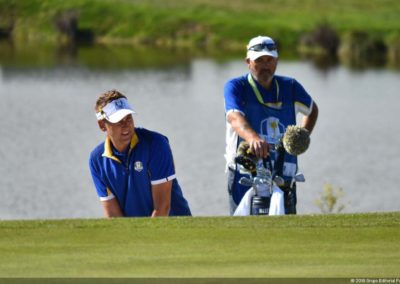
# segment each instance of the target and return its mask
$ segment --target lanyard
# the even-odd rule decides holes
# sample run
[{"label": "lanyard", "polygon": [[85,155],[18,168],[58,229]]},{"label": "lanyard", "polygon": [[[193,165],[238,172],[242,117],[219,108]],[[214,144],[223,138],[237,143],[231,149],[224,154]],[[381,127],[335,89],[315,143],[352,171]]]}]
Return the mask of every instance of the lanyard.
[{"label": "lanyard", "polygon": [[[282,102],[270,103],[265,103],[260,92],[257,87],[251,75],[251,73],[249,73],[247,77],[249,83],[252,88],[257,99],[259,103],[267,107],[271,107],[276,109],[280,109],[282,105]],[[276,79],[274,79],[274,81],[276,85],[276,100],[278,100],[279,96],[279,85]]]}]

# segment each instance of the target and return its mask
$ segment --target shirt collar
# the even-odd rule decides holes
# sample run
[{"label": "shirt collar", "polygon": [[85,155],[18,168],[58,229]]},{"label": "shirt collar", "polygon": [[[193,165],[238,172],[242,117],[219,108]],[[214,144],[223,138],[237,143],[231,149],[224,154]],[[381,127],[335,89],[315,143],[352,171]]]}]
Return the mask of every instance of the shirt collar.
[{"label": "shirt collar", "polygon": [[[104,157],[106,157],[112,159],[116,161],[121,162],[113,153],[113,148],[111,143],[111,139],[107,136],[105,141],[104,144],[104,151],[102,155]],[[136,132],[135,132],[132,137],[131,140],[128,153],[130,154],[131,152],[135,147],[138,144],[139,140],[137,135]]]}]

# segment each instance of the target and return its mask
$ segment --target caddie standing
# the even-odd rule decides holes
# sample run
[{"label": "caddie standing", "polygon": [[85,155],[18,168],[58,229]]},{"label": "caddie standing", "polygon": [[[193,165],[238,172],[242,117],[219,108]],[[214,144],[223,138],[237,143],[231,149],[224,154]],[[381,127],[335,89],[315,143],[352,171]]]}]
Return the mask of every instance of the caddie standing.
[{"label": "caddie standing", "polygon": [[[275,75],[278,62],[278,51],[274,40],[266,36],[258,36],[251,39],[247,47],[246,62],[250,72],[244,75],[230,80],[225,84],[224,93],[226,119],[227,123],[226,134],[226,159],[228,175],[228,187],[231,216],[244,195],[249,188],[238,183],[239,179],[243,176],[239,173],[239,168],[235,162],[236,151],[240,142],[244,140],[248,142],[253,153],[259,158],[266,158],[269,154],[275,167],[279,166],[274,146],[279,142],[288,126],[296,124],[296,116],[299,112],[304,115],[300,125],[305,128],[311,133],[316,123],[318,115],[318,106],[298,81],[293,78]],[[281,163],[280,175],[285,179],[285,185],[281,186],[284,193],[285,214],[296,214],[296,206],[297,200],[295,183],[290,187],[292,179],[297,171],[297,157],[284,153]]]}]

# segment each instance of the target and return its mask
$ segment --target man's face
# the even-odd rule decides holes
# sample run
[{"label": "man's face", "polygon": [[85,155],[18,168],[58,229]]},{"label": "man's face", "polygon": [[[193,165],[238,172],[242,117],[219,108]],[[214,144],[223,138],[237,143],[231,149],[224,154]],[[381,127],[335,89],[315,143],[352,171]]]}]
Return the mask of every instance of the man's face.
[{"label": "man's face", "polygon": [[270,87],[269,86],[272,81],[273,77],[273,76],[276,70],[278,59],[274,57],[266,55],[260,57],[253,61],[249,59],[246,60],[247,63],[250,71],[253,76],[261,85]]},{"label": "man's face", "polygon": [[121,120],[117,123],[113,123],[103,120],[99,124],[100,128],[107,133],[111,140],[114,146],[117,150],[121,151],[125,150],[128,145],[130,144],[132,137],[134,133],[134,121],[132,115],[127,115]]}]

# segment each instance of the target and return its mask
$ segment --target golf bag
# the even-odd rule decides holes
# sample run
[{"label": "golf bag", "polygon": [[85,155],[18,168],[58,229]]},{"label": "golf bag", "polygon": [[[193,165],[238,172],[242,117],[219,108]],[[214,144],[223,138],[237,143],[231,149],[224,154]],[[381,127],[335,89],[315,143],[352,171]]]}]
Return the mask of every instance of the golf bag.
[{"label": "golf bag", "polygon": [[249,215],[269,215],[296,214],[296,178],[289,182],[284,180],[282,177],[285,149],[281,146],[276,148],[278,154],[274,169],[270,157],[263,160],[263,166],[256,167],[254,159],[245,155],[239,155],[235,160],[237,164],[241,166],[242,170],[250,176],[249,178],[244,177],[240,178],[239,183],[243,186],[250,187],[250,189],[245,195],[241,201],[234,215],[238,216]]}]

